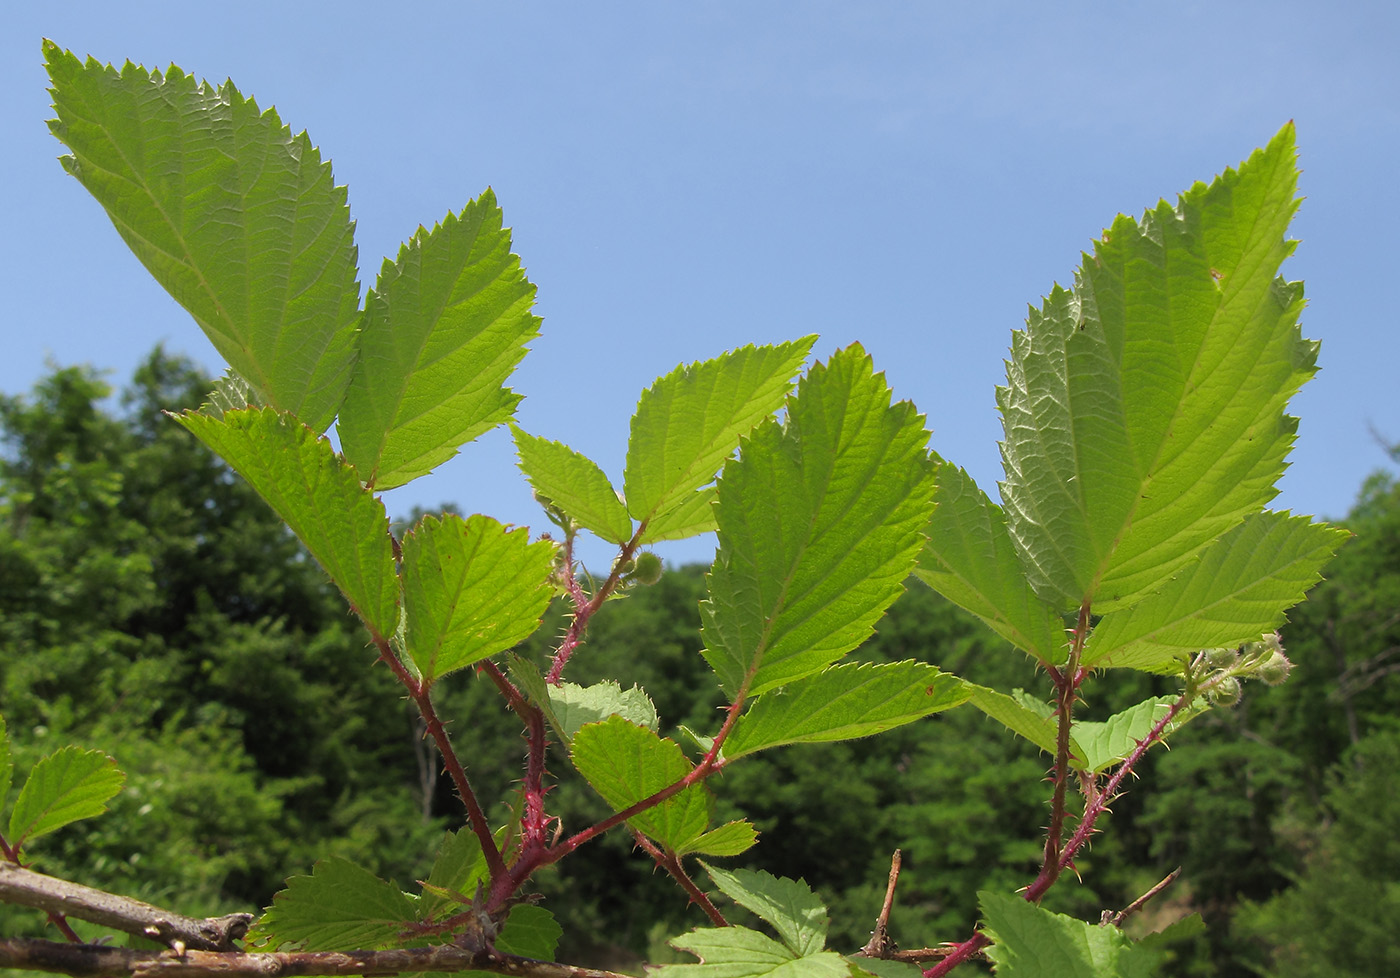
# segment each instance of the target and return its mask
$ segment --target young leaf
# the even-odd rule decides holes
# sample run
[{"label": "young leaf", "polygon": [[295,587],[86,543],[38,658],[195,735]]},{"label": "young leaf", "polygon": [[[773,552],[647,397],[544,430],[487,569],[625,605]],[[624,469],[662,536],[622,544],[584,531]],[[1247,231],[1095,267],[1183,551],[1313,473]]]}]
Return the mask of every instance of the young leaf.
[{"label": "young leaf", "polygon": [[120,72],[89,58],[86,63],[49,41],[43,43],[57,116],[50,131],[72,151],[60,161],[102,205],[121,236],[150,273],[193,316],[220,354],[276,408],[293,413],[316,431],[324,431],[336,413],[351,375],[359,300],[353,228],[344,192],[304,132],[294,136],[272,108],[264,111],[228,82],[217,87],[194,79],[172,65],[164,75],[126,63]]},{"label": "young leaf", "polygon": [[825,945],[828,921],[826,908],[805,882],[774,876],[766,872],[746,870],[724,871],[701,862],[715,884],[732,901],[749,910],[774,927],[786,946],[796,955],[804,956],[818,953]]},{"label": "young leaf", "polygon": [[718,857],[725,857],[738,855],[750,848],[756,843],[758,835],[756,828],[749,821],[739,820],[728,822],[705,833],[686,846],[681,855],[693,853]]},{"label": "young leaf", "polygon": [[1135,944],[1116,927],[1090,923],[1049,911],[1018,897],[983,891],[979,895],[985,930],[994,943],[987,952],[1001,978],[1154,978],[1161,954],[1154,949]]},{"label": "young leaf", "polygon": [[398,580],[395,570],[388,520],[382,502],[362,489],[356,471],[336,455],[329,442],[294,418],[269,409],[232,410],[219,419],[189,412],[173,417],[242,475],[303,542],[364,621],[382,638],[394,635],[398,622]]},{"label": "young leaf", "polygon": [[420,227],[393,262],[385,261],[374,289],[367,294],[359,355],[338,424],[343,450],[368,485],[382,490],[396,487],[428,472],[457,453],[459,447],[511,417],[521,397],[503,386],[526,352],[525,344],[538,335],[540,320],[531,313],[536,288],[525,278],[492,190],[429,231]]},{"label": "young leaf", "polygon": [[754,930],[739,925],[722,928],[698,928],[669,942],[673,947],[693,953],[702,960],[700,964],[667,965],[650,971],[652,978],[811,978],[849,978],[851,968],[842,957],[834,952],[823,951],[800,957],[781,944]]},{"label": "young leaf", "polygon": [[450,514],[440,520],[428,516],[404,538],[402,570],[408,651],[426,683],[509,648],[534,632],[553,592],[548,582],[553,560],[553,545],[546,541],[531,543],[527,529],[510,530],[489,517],[474,515],[465,520]]},{"label": "young leaf", "polygon": [[587,687],[566,683],[546,689],[558,731],[565,744],[571,743],[578,730],[587,724],[601,721],[616,715],[654,732],[659,727],[659,719],[655,706],[645,692],[635,685],[624,691],[617,682],[609,680]]},{"label": "young leaf", "polygon": [[701,606],[706,657],[729,696],[756,695],[821,671],[865,640],[887,607],[901,591],[923,542],[922,531],[928,525],[934,481],[922,416],[907,401],[891,405],[889,389],[858,344],[834,355],[829,364],[814,366],[788,401],[786,422],[765,421],[745,439],[740,457],[725,465],[716,508],[720,547],[708,583],[710,596]]},{"label": "young leaf", "polygon": [[[616,811],[621,811],[684,778],[693,768],[676,743],[618,715],[604,721],[583,726],[572,739],[571,751],[574,764],[599,794]],[[675,851],[681,851],[704,834],[709,825],[710,800],[703,784],[692,784],[660,804],[629,819],[630,825]]]},{"label": "young leaf", "polygon": [[934,514],[927,530],[928,538],[913,573],[928,586],[975,615],[1018,648],[1049,664],[1063,662],[1068,652],[1063,623],[1053,609],[1044,603],[1030,586],[1007,529],[1004,512],[983,493],[964,470],[945,462],[938,465]]},{"label": "young leaf", "polygon": [[106,810],[106,803],[119,792],[125,780],[114,759],[100,751],[81,749],[70,745],[43,758],[34,766],[20,791],[10,817],[8,841],[14,849],[75,821],[100,815]]},{"label": "young leaf", "polygon": [[336,855],[317,861],[310,876],[293,876],[287,880],[287,888],[274,895],[273,903],[247,935],[247,944],[273,950],[329,951],[401,947],[404,925],[417,919],[414,901],[392,884]]},{"label": "young leaf", "polygon": [[452,891],[470,899],[474,898],[476,885],[486,875],[487,863],[479,841],[474,832],[464,829],[446,834],[417,905],[417,920],[430,920],[436,918],[446,909],[450,914],[461,908],[459,901],[449,896]]},{"label": "young leaf", "polygon": [[495,947],[501,952],[548,962],[554,962],[558,943],[564,932],[551,912],[542,907],[526,904],[518,904],[512,908],[495,941]]},{"label": "young leaf", "polygon": [[696,492],[713,481],[718,470],[739,444],[740,438],[762,419],[776,410],[791,387],[791,380],[817,337],[813,336],[775,346],[747,346],[708,361],[681,367],[661,378],[643,393],[631,423],[624,479],[627,509],[633,519],[646,522],[642,543],[690,537],[715,528],[707,494]]},{"label": "young leaf", "polygon": [[1005,431],[1003,496],[1010,533],[1037,593],[1059,611],[1073,611],[1088,599],[1100,613],[1125,608],[1173,578],[1205,546],[1271,499],[1297,424],[1282,413],[1288,400],[1315,370],[1316,344],[1301,339],[1296,322],[1302,305],[1302,287],[1275,278],[1294,245],[1283,237],[1297,204],[1294,135],[1291,123],[1243,165],[1184,193],[1175,208],[1163,201],[1139,222],[1120,215],[1078,271],[1073,294],[1057,287],[1014,337],[1007,385],[997,390]]},{"label": "young leaf", "polygon": [[534,436],[512,425],[520,468],[538,494],[557,506],[580,525],[607,541],[619,545],[625,544],[632,536],[632,522],[625,507],[605,474],[593,461],[563,444]]},{"label": "young leaf", "polygon": [[4,809],[12,781],[13,769],[13,761],[11,747],[7,734],[6,726],[3,716],[0,716],[0,812]]},{"label": "young leaf", "polygon": [[958,705],[969,699],[973,692],[959,679],[925,663],[910,661],[884,664],[842,664],[760,696],[737,723],[723,745],[726,758],[733,759],[771,747],[787,744],[838,741],[873,735]]},{"label": "young leaf", "polygon": [[1304,599],[1307,590],[1320,579],[1322,567],[1349,536],[1347,531],[1284,513],[1268,512],[1251,516],[1205,549],[1199,559],[1161,589],[1130,608],[1107,615],[1096,626],[1087,643],[1082,661],[1085,666],[1129,667],[1148,670],[1174,672],[1180,659],[1204,648],[1233,647],[1276,629],[1285,619],[1285,611]]}]

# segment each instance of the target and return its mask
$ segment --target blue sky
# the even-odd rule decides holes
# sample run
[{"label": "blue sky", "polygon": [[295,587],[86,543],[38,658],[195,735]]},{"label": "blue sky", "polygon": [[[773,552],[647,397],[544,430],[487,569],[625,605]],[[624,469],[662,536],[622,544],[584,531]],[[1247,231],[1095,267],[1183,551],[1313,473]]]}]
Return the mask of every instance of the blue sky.
[{"label": "blue sky", "polygon": [[[671,367],[740,345],[821,333],[818,356],[859,339],[896,390],[926,413],[935,448],[995,493],[1000,427],[993,399],[1012,331],[1054,282],[1069,283],[1080,252],[1119,211],[1134,213],[1240,161],[1291,118],[1297,122],[1305,202],[1292,231],[1303,243],[1284,271],[1308,284],[1304,334],[1322,341],[1321,373],[1292,404],[1302,430],[1276,506],[1323,516],[1344,514],[1365,474],[1386,464],[1371,429],[1400,442],[1400,330],[1394,299],[1400,100],[1400,5],[1389,3],[702,3],[382,3],[76,3],[11,5],[0,17],[0,226],[7,295],[0,392],[25,391],[52,361],[110,367],[119,383],[157,341],[220,370],[213,348],[127,251],[95,202],[56,164],[39,38],[106,61],[181,66],[197,76],[233,81],[318,143],[349,190],[365,286],[406,236],[494,186],[538,296],[544,331],[515,378],[525,428],[585,451],[620,482],[628,421],[638,393]],[[544,526],[514,465],[508,439],[497,431],[430,476],[387,495],[392,514],[446,500],[517,523]],[[663,548],[671,560],[709,559],[712,539]]]}]

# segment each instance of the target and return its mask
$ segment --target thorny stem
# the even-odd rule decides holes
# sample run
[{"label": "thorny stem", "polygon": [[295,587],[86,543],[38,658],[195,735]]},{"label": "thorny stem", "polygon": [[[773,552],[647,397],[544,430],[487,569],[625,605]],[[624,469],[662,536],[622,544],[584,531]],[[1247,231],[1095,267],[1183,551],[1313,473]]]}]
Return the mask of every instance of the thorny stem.
[{"label": "thorny stem", "polygon": [[564,546],[564,583],[575,605],[574,616],[554,656],[546,681],[553,686],[560,683],[563,669],[575,649],[579,645],[588,622],[616,588],[621,580],[624,566],[640,545],[647,523],[642,520],[631,539],[621,548],[608,577],[589,600],[578,583],[574,573],[572,554],[572,536],[567,537]]},{"label": "thorny stem", "polygon": [[381,660],[386,663],[416,704],[426,724],[428,733],[433,737],[447,769],[467,810],[469,822],[481,845],[491,878],[497,880],[506,876],[507,868],[493,838],[489,824],[471,787],[464,768],[431,701],[431,686],[421,682],[408,671],[384,638],[374,633],[373,638]]},{"label": "thorny stem", "polygon": [[657,846],[640,831],[634,829],[632,833],[637,844],[647,852],[661,868],[674,878],[690,897],[690,901],[700,907],[717,927],[729,927],[728,922],[705,893],[698,886],[684,869],[678,856]]},{"label": "thorny stem", "polygon": [[478,671],[490,678],[512,709],[526,726],[528,747],[527,769],[524,785],[525,810],[522,821],[523,843],[527,846],[543,846],[549,819],[544,810],[544,779],[546,768],[547,733],[542,710],[529,702],[515,685],[489,660],[485,660],[478,665]]}]

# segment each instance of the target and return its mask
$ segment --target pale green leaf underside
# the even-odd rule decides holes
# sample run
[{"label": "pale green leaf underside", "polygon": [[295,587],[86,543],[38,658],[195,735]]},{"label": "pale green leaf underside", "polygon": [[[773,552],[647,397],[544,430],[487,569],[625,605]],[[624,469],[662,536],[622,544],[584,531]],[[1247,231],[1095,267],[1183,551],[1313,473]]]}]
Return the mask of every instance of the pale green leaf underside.
[{"label": "pale green leaf underside", "polygon": [[1238,646],[1282,625],[1287,610],[1305,598],[1306,591],[1321,578],[1321,569],[1349,535],[1345,530],[1276,511],[1253,515],[1203,550],[1202,555],[1159,591],[1130,608],[1103,617],[1090,636],[1082,660],[1086,666],[1128,667],[1154,671],[1178,672],[1178,661],[1202,649]]},{"label": "pale green leaf underside", "polygon": [[388,948],[400,946],[404,925],[417,919],[414,901],[392,884],[342,858],[335,855],[316,862],[311,876],[293,876],[246,938],[251,946],[265,946],[267,950],[288,949],[327,951]]},{"label": "pale green leaf underside", "polygon": [[190,412],[173,417],[217,453],[261,495],[310,551],[364,621],[382,638],[394,635],[398,622],[398,584],[384,504],[361,487],[357,472],[335,453],[329,442],[294,418],[268,408],[227,412],[221,420]]},{"label": "pale green leaf underside", "polygon": [[1302,340],[1297,327],[1303,291],[1275,276],[1294,245],[1283,237],[1297,204],[1294,135],[1290,124],[1265,148],[1209,185],[1193,185],[1174,208],[1164,201],[1138,221],[1120,216],[1086,257],[1071,293],[1057,287],[1013,339],[1007,386],[997,389],[1004,425],[1002,494],[1009,530],[1036,592],[1062,612],[1089,600],[1096,611],[1115,611],[1158,589],[1210,542],[1271,499],[1297,424],[1282,413],[1288,400],[1315,370],[1316,344]]},{"label": "pale green leaf underside", "polygon": [[117,768],[115,760],[101,751],[81,749],[70,745],[42,758],[32,769],[21,790],[12,811],[7,836],[10,845],[16,849],[25,844],[75,821],[99,815],[106,811],[106,803],[122,788],[125,775]]},{"label": "pale green leaf underside", "polygon": [[503,386],[526,352],[525,344],[538,335],[540,320],[531,313],[535,288],[525,277],[493,193],[489,189],[457,215],[450,214],[430,231],[422,228],[401,248],[396,262],[385,261],[374,289],[367,295],[358,358],[337,426],[344,452],[370,486],[387,490],[421,476],[457,453],[459,447],[511,417],[521,397]]},{"label": "pale green leaf underside", "polygon": [[[575,734],[570,748],[574,764],[593,787],[615,811],[621,811],[684,778],[692,768],[678,744],[617,715],[605,721],[584,726]],[[680,852],[708,830],[711,804],[704,784],[693,784],[660,804],[634,816],[628,823],[659,843]]]},{"label": "pale green leaf underside", "polygon": [[909,661],[883,664],[841,664],[758,697],[739,720],[723,746],[727,760],[779,745],[847,740],[877,734],[961,704],[972,695],[961,680],[925,663]]},{"label": "pale green leaf underside", "polygon": [[635,685],[624,691],[617,682],[609,680],[586,687],[570,683],[547,687],[547,694],[556,725],[565,744],[571,743],[578,730],[587,724],[601,721],[615,715],[655,732],[659,724],[656,708],[643,689]]},{"label": "pale green leaf underside", "polygon": [[724,461],[734,452],[741,436],[780,406],[800,365],[817,338],[813,337],[774,346],[745,346],[708,361],[679,367],[643,392],[631,423],[624,479],[624,493],[631,518],[646,522],[642,543],[683,538],[713,529],[713,517],[703,510],[696,491],[712,482]]},{"label": "pale green leaf underside", "polygon": [[703,834],[687,845],[680,854],[694,853],[718,857],[736,856],[746,851],[756,843],[758,836],[756,828],[749,821],[739,820],[725,823]]},{"label": "pale green leaf underside", "polygon": [[534,633],[553,593],[549,580],[553,567],[554,545],[544,541],[531,544],[527,529],[509,529],[487,516],[475,515],[465,519],[450,514],[440,520],[428,516],[404,538],[402,571],[408,652],[427,683],[507,649]]},{"label": "pale green leaf underside", "polygon": [[[1018,689],[1016,697],[993,689],[964,681],[970,694],[969,703],[1016,734],[1026,739],[1053,757],[1057,750],[1057,727],[1052,710],[1047,704],[1039,703]],[[1082,752],[1075,751],[1072,744],[1070,752],[1078,757]]]},{"label": "pale green leaf underside", "polygon": [[993,941],[987,955],[995,963],[997,978],[1153,978],[1161,956],[1153,950],[1134,944],[1119,928],[1092,923],[1048,911],[1017,896],[981,891],[979,901],[986,931]]},{"label": "pale green leaf underside", "polygon": [[[1076,721],[1073,726],[1073,736],[1076,748],[1076,768],[1098,773],[1126,757],[1168,711],[1175,698],[1167,696],[1141,702],[1101,722],[1089,721]],[[1178,719],[1172,726],[1179,726],[1182,721]]]},{"label": "pale green leaf underside", "polygon": [[924,539],[934,482],[923,419],[907,401],[892,405],[883,375],[875,375],[869,356],[856,344],[811,369],[787,403],[785,424],[769,419],[747,436],[739,458],[726,465],[718,490],[719,552],[708,580],[709,598],[701,604],[705,655],[729,695],[758,694],[820,671],[867,639],[880,616],[901,591]]},{"label": "pale green leaf underside", "polygon": [[216,380],[206,400],[199,408],[199,413],[215,418],[222,418],[224,414],[232,411],[269,406],[256,389],[230,368],[223,376]]},{"label": "pale green leaf underside", "polygon": [[850,968],[846,961],[834,952],[823,951],[800,957],[765,935],[741,925],[722,928],[701,928],[670,941],[672,946],[693,953],[702,960],[700,964],[667,965],[650,971],[653,978],[849,978]]},{"label": "pale green leaf underside", "polygon": [[262,111],[229,83],[218,86],[196,81],[173,65],[164,75],[128,64],[119,72],[90,59],[85,63],[50,42],[44,43],[57,117],[49,128],[73,153],[61,161],[104,208],[123,238],[154,278],[193,316],[223,358],[274,406],[293,413],[318,432],[330,425],[351,377],[359,299],[353,230],[344,188],[335,186],[331,170],[304,133],[293,136],[273,110]]},{"label": "pale green leaf underside", "polygon": [[520,467],[529,482],[543,500],[554,504],[577,523],[607,541],[620,545],[625,544],[632,536],[632,521],[625,507],[602,469],[590,459],[563,444],[529,434],[516,426],[512,427]]},{"label": "pale green leaf underside", "polygon": [[1030,586],[1011,539],[1002,510],[985,495],[964,470],[944,461],[938,466],[934,513],[927,530],[928,538],[913,574],[945,597],[985,621],[1000,636],[1041,661],[1054,664],[1063,661],[1068,653],[1063,623],[1055,610],[1044,603]]},{"label": "pale green leaf underside", "polygon": [[804,881],[773,876],[767,872],[742,869],[727,871],[702,863],[715,884],[726,896],[772,925],[788,948],[797,955],[811,955],[821,950],[825,945],[828,924],[827,909]]}]

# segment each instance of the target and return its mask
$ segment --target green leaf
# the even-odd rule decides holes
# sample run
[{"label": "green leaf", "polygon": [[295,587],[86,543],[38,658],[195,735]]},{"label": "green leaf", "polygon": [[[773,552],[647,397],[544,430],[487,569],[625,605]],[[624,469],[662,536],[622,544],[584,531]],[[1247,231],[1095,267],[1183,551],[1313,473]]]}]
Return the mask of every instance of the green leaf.
[{"label": "green leaf", "polygon": [[659,727],[659,719],[655,706],[645,692],[635,685],[624,691],[617,682],[609,680],[586,687],[567,682],[548,689],[548,697],[558,731],[565,744],[571,743],[578,730],[587,724],[601,721],[616,715],[654,732]]},{"label": "green leaf", "polygon": [[735,451],[741,437],[780,406],[816,337],[812,336],[775,346],[747,346],[701,363],[683,366],[656,381],[641,397],[631,424],[625,471],[625,496],[630,517],[646,523],[641,543],[690,537],[714,529],[714,518],[709,506],[710,494],[696,491],[712,483],[723,462]]},{"label": "green leaf", "polygon": [[724,744],[725,757],[733,759],[771,747],[787,744],[838,741],[873,735],[959,705],[972,696],[963,681],[924,663],[910,661],[875,665],[866,663],[837,665],[815,675],[760,696],[739,720]]},{"label": "green leaf", "polygon": [[264,111],[228,82],[216,87],[196,80],[172,65],[164,75],[128,63],[120,70],[77,57],[46,40],[44,47],[57,117],[49,128],[72,152],[60,161],[102,205],[121,236],[152,275],[193,316],[223,358],[274,406],[294,414],[320,433],[335,415],[351,377],[359,299],[355,247],[346,194],[304,132],[294,136],[272,108]]},{"label": "green leaf", "polygon": [[14,767],[10,742],[7,733],[6,726],[3,716],[0,716],[0,811],[3,811],[11,785]]},{"label": "green leaf", "polygon": [[676,948],[690,952],[702,959],[700,964],[667,965],[650,971],[652,978],[849,978],[850,966],[839,954],[824,951],[801,957],[759,932],[741,926],[721,928],[698,928],[689,934],[672,939],[669,943]]},{"label": "green leaf", "polygon": [[200,413],[220,420],[227,412],[251,408],[259,408],[268,406],[256,389],[230,368],[215,383],[206,400],[199,408]]},{"label": "green leaf", "polygon": [[738,855],[752,847],[757,842],[758,832],[749,821],[739,820],[726,823],[701,835],[686,847],[682,854],[695,853],[717,857],[725,857]]},{"label": "green leaf", "polygon": [[507,953],[542,961],[554,962],[558,943],[563,934],[562,928],[556,921],[552,913],[544,908],[528,904],[517,904],[511,910],[494,943],[497,950]]},{"label": "green leaf", "polygon": [[370,486],[387,490],[419,477],[456,454],[459,447],[511,417],[522,397],[503,386],[526,352],[525,344],[538,335],[540,321],[531,311],[536,289],[525,277],[493,192],[489,190],[429,231],[420,227],[392,263],[385,260],[376,284],[366,297],[359,356],[337,426],[345,454]]},{"label": "green leaf", "polygon": [[1029,584],[1009,534],[1003,510],[988,499],[964,470],[945,462],[938,466],[934,514],[927,530],[928,538],[913,574],[942,595],[983,620],[1004,639],[1043,662],[1054,664],[1063,662],[1068,653],[1064,627],[1059,615],[1039,598]]},{"label": "green leaf", "polygon": [[774,876],[766,872],[746,870],[725,871],[701,862],[715,884],[732,901],[749,910],[774,927],[786,946],[796,955],[811,955],[821,951],[825,944],[828,921],[826,908],[805,882]]},{"label": "green leaf", "polygon": [[367,625],[382,638],[394,635],[398,622],[398,587],[388,521],[382,502],[362,489],[356,471],[336,455],[329,442],[293,418],[270,409],[232,410],[219,419],[189,412],[173,417],[217,453],[260,494],[306,546]]},{"label": "green leaf", "polygon": [[61,749],[41,759],[32,769],[19,794],[11,814],[8,837],[10,845],[14,849],[75,821],[99,815],[106,811],[106,803],[119,792],[124,782],[124,775],[117,767],[114,759],[100,751],[70,747]]},{"label": "green leaf", "polygon": [[821,671],[861,643],[902,588],[923,543],[922,530],[928,525],[934,482],[923,419],[908,401],[890,405],[890,390],[858,344],[835,354],[828,365],[815,365],[787,402],[785,424],[767,420],[745,439],[740,457],[725,466],[718,493],[719,552],[708,580],[709,596],[701,605],[705,654],[729,696],[756,695]]},{"label": "green leaf", "polygon": [[[1076,768],[1097,773],[1104,770],[1127,756],[1169,710],[1176,697],[1166,696],[1144,701],[1101,722],[1089,721],[1075,721],[1072,729],[1076,746]],[[1164,733],[1181,725],[1185,718],[1178,718]]]},{"label": "green leaf", "polygon": [[1053,709],[1040,710],[1036,707],[1045,707],[1024,696],[1017,698],[983,686],[965,682],[965,686],[971,692],[970,703],[1014,733],[1028,740],[1053,757],[1057,751],[1057,723],[1052,719]]},{"label": "green leaf", "polygon": [[405,925],[418,919],[413,899],[392,884],[336,855],[317,861],[310,876],[293,876],[287,880],[287,888],[275,894],[272,904],[248,934],[247,943],[270,950],[337,951],[401,947]]},{"label": "green leaf", "polygon": [[[571,752],[575,766],[615,811],[622,811],[683,779],[693,769],[678,744],[618,715],[583,727],[573,737]],[[629,824],[674,851],[682,851],[708,829],[711,803],[704,784],[692,784],[667,800],[628,819]]]},{"label": "green leaf", "polygon": [[561,443],[534,436],[513,425],[511,425],[521,469],[539,496],[556,505],[581,526],[592,531],[604,540],[620,545],[625,544],[632,536],[632,522],[625,507],[605,474],[592,460]]},{"label": "green leaf", "polygon": [[1162,587],[1207,545],[1273,498],[1297,424],[1283,413],[1289,399],[1315,370],[1317,345],[1301,338],[1296,322],[1303,303],[1301,286],[1275,277],[1294,244],[1283,237],[1297,204],[1294,135],[1291,123],[1236,171],[1228,170],[1208,186],[1197,183],[1173,207],[1164,201],[1138,221],[1120,216],[1082,264],[1072,293],[1056,287],[1038,310],[1031,309],[1027,331],[1014,333],[1007,385],[997,390],[1005,431],[1002,494],[1010,533],[1037,593],[1059,611],[1075,610],[1087,599],[1099,613],[1121,609]]},{"label": "green leaf", "polygon": [[847,955],[845,960],[852,965],[853,978],[869,975],[875,978],[921,978],[922,969],[913,964],[901,961],[867,957],[860,955]]},{"label": "green leaf", "polygon": [[1161,956],[1156,950],[1135,944],[1116,927],[1089,923],[1049,911],[1018,897],[983,891],[979,895],[985,930],[994,943],[987,952],[1000,978],[1153,978]]},{"label": "green leaf", "polygon": [[552,594],[553,545],[546,541],[531,543],[526,528],[510,530],[489,517],[474,515],[465,520],[450,514],[440,520],[427,516],[402,541],[402,574],[407,625],[406,639],[409,652],[426,683],[512,647],[536,631]]},{"label": "green leaf", "polygon": [[430,872],[417,906],[417,920],[429,920],[437,918],[445,910],[454,914],[461,906],[460,902],[449,894],[454,892],[470,899],[474,899],[476,884],[486,875],[487,863],[478,838],[470,829],[447,833]]},{"label": "green leaf", "polygon": [[1267,512],[1249,517],[1203,551],[1200,557],[1160,590],[1130,608],[1103,617],[1090,636],[1082,660],[1085,666],[1129,667],[1153,671],[1175,671],[1180,659],[1205,648],[1234,647],[1275,629],[1285,621],[1285,611],[1304,599],[1307,590],[1321,578],[1320,570],[1350,534],[1344,530],[1285,513]]}]

